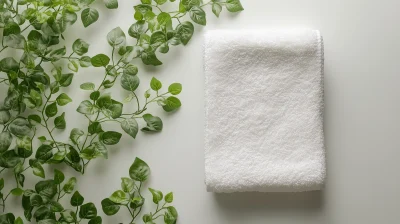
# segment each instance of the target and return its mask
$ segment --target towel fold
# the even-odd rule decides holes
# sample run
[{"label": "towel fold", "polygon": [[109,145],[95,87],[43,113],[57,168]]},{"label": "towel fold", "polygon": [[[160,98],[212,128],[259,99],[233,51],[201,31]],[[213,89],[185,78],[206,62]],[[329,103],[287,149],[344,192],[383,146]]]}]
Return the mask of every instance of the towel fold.
[{"label": "towel fold", "polygon": [[325,177],[325,155],[323,131],[323,46],[322,39],[318,31],[308,30],[262,31],[242,30],[238,31],[210,31],[206,33],[204,49],[205,71],[205,114],[206,118],[205,135],[205,183],[209,192],[238,192],[249,191],[272,192],[289,192],[319,190],[323,185]]}]

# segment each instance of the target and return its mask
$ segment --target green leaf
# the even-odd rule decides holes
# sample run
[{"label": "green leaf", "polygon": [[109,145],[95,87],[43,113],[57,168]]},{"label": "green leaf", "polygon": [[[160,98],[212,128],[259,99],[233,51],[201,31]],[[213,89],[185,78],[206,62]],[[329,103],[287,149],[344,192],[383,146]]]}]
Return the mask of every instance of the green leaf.
[{"label": "green leaf", "polygon": [[59,82],[60,86],[65,87],[69,86],[71,84],[73,77],[74,74],[72,73],[68,73],[66,74],[62,74],[60,79]]},{"label": "green leaf", "polygon": [[77,109],[77,112],[84,114],[90,115],[94,114],[98,110],[95,105],[94,105],[88,100],[86,100],[81,102]]},{"label": "green leaf", "polygon": [[221,10],[222,12],[222,7],[219,3],[215,2],[212,4],[212,12],[218,17],[219,17]]},{"label": "green leaf", "polygon": [[5,124],[10,120],[11,116],[10,112],[7,110],[0,110],[0,124]]},{"label": "green leaf", "polygon": [[152,32],[156,31],[159,28],[158,23],[157,17],[155,13],[151,11],[149,11],[145,13],[144,16],[145,21],[148,23],[148,29]]},{"label": "green leaf", "polygon": [[74,189],[77,181],[75,177],[71,177],[63,187],[64,192],[68,193],[72,193],[72,192]]},{"label": "green leaf", "polygon": [[53,212],[61,212],[65,209],[63,207],[59,202],[55,201],[51,201],[49,202],[50,206],[50,210]]},{"label": "green leaf", "polygon": [[77,191],[75,191],[75,192],[72,196],[70,202],[71,205],[75,207],[77,206],[81,206],[82,205],[84,201],[84,197]]},{"label": "green leaf", "polygon": [[138,71],[138,68],[135,66],[131,64],[128,64],[123,70],[123,74],[135,76],[133,75],[137,75]]},{"label": "green leaf", "polygon": [[151,214],[146,214],[144,215],[143,215],[142,219],[145,223],[146,224],[152,224],[155,223],[151,221],[153,221],[152,216]]},{"label": "green leaf", "polygon": [[177,218],[178,218],[178,214],[176,210],[173,206],[169,206],[168,208],[167,206],[167,210],[164,215],[164,222],[167,224],[176,224]]},{"label": "green leaf", "polygon": [[113,131],[106,131],[108,132],[104,132],[99,135],[99,140],[105,144],[108,145],[114,145],[118,143],[122,135],[121,133]]},{"label": "green leaf", "polygon": [[6,213],[8,214],[4,214],[0,215],[0,223],[3,224],[14,224],[15,218],[14,214],[10,213]]},{"label": "green leaf", "polygon": [[18,162],[14,167],[13,169],[14,173],[18,174],[22,172],[24,168],[23,167],[23,163],[22,162]]},{"label": "green leaf", "polygon": [[34,100],[36,107],[38,107],[42,105],[42,97],[40,93],[35,90],[31,89],[30,94],[31,98]]},{"label": "green leaf", "polygon": [[42,166],[38,161],[30,160],[29,163],[32,168],[33,174],[39,177],[44,178],[45,178],[45,174],[44,170]]},{"label": "green leaf", "polygon": [[147,65],[151,65],[155,66],[162,65],[162,62],[160,61],[159,60],[156,56],[154,52],[143,52],[141,56],[142,62]]},{"label": "green leaf", "polygon": [[163,102],[165,102],[165,106],[164,104],[163,109],[167,112],[171,112],[176,110],[181,107],[181,103],[179,99],[175,97],[171,96],[169,97]]},{"label": "green leaf", "polygon": [[67,94],[63,93],[61,93],[56,99],[56,101],[59,106],[63,106],[71,102],[72,102],[72,100]]},{"label": "green leaf", "polygon": [[49,162],[50,163],[61,163],[64,159],[66,155],[66,151],[57,151],[53,156]]},{"label": "green leaf", "polygon": [[157,204],[163,199],[163,195],[162,192],[151,188],[149,188],[149,190],[152,194],[153,198],[153,202],[156,204]]},{"label": "green leaf", "polygon": [[91,219],[88,223],[89,224],[102,224],[102,218],[99,216],[96,217]]},{"label": "green leaf", "polygon": [[65,177],[65,176],[62,171],[58,170],[59,169],[54,169],[54,178],[53,178],[55,182],[55,184],[60,184],[64,181]]},{"label": "green leaf", "polygon": [[121,206],[113,202],[108,198],[101,200],[101,202],[102,208],[104,213],[109,216],[114,215],[119,211],[120,207]]},{"label": "green leaf", "polygon": [[[69,151],[66,156],[68,160],[72,161],[72,163],[77,164],[81,161],[81,157],[80,159],[79,154],[77,150],[71,146],[69,147]],[[72,166],[73,168],[75,167],[73,166]],[[77,166],[76,168],[78,168]]]},{"label": "green leaf", "polygon": [[8,22],[7,22],[4,27],[3,32],[3,36],[8,36],[12,34],[20,34],[21,32],[21,30],[18,24],[12,21]]},{"label": "green leaf", "polygon": [[148,177],[150,174],[150,168],[147,164],[147,163],[140,159],[141,158],[136,157],[133,164],[131,166],[129,170],[130,177],[134,180],[142,182],[146,181]]},{"label": "green leaf", "polygon": [[98,100],[97,99],[96,105],[101,108],[105,108],[111,105],[112,103],[111,95],[108,93],[104,93],[106,94],[101,95]]},{"label": "green leaf", "polygon": [[84,90],[94,90],[95,88],[95,84],[91,82],[86,82],[88,83],[84,83],[80,85],[80,88]]},{"label": "green leaf", "polygon": [[114,9],[118,8],[118,0],[104,0],[105,6],[109,9]]},{"label": "green leaf", "polygon": [[111,104],[106,104],[102,110],[105,116],[110,117],[115,119],[121,116],[122,112],[123,104],[117,101],[113,100],[111,100]]},{"label": "green leaf", "polygon": [[182,85],[179,83],[174,83],[170,85],[168,89],[169,92],[173,95],[178,95],[182,90]]},{"label": "green leaf", "polygon": [[3,58],[0,62],[0,70],[7,73],[12,71],[17,72],[18,72],[19,68],[19,64],[15,59],[11,57],[6,57],[8,58]]},{"label": "green leaf", "polygon": [[28,120],[24,119],[25,118],[17,117],[9,126],[9,131],[13,134],[17,136],[26,136],[30,134],[31,130],[31,126]]},{"label": "green leaf", "polygon": [[66,54],[66,50],[65,46],[59,49],[54,50],[49,54],[51,61],[57,61]]},{"label": "green leaf", "polygon": [[158,26],[163,30],[168,30],[166,31],[172,30],[172,19],[170,14],[169,13],[161,12],[157,17]]},{"label": "green leaf", "polygon": [[24,193],[23,189],[19,188],[15,188],[10,191],[12,195],[19,196],[23,194]]},{"label": "green leaf", "polygon": [[126,90],[134,92],[138,87],[140,83],[140,80],[138,76],[134,76],[126,74],[123,74],[121,77],[121,86]]},{"label": "green leaf", "polygon": [[187,45],[188,41],[189,42],[193,35],[194,31],[194,27],[192,23],[188,21],[185,21],[178,25],[176,29],[179,36],[180,40],[181,41],[183,45]]},{"label": "green leaf", "polygon": [[26,41],[25,40],[24,36],[23,36],[20,34],[11,34],[8,36],[4,36],[3,38],[3,42],[4,46],[6,46],[17,49],[24,49]]},{"label": "green leaf", "polygon": [[138,12],[143,15],[147,13],[148,11],[152,11],[152,7],[148,5],[144,4],[140,4],[135,6],[134,7],[135,11]]},{"label": "green leaf", "polygon": [[143,119],[146,121],[147,125],[147,126],[141,129],[142,131],[147,132],[158,132],[162,130],[163,126],[162,120],[158,117],[157,116],[153,116],[150,114],[145,114],[144,116],[143,114]]},{"label": "green leaf", "polygon": [[27,97],[23,99],[23,103],[28,107],[32,109],[36,107],[35,103],[33,99],[29,97]]},{"label": "green leaf", "polygon": [[24,224],[23,220],[19,217],[14,221],[14,224]]},{"label": "green leaf", "polygon": [[150,91],[152,90],[148,89],[144,94],[144,96],[146,99],[150,98],[151,94]]},{"label": "green leaf", "polygon": [[35,158],[37,159],[41,162],[45,162],[50,159],[53,155],[52,150],[52,146],[43,144],[44,145],[39,146],[39,147],[36,151]]},{"label": "green leaf", "polygon": [[145,33],[148,27],[146,22],[143,20],[141,20],[131,25],[128,31],[128,34],[132,37],[138,39],[139,39],[141,35]]},{"label": "green leaf", "polygon": [[190,9],[189,14],[191,19],[196,23],[202,25],[206,26],[206,15],[203,9],[197,6],[194,6]]},{"label": "green leaf", "polygon": [[110,46],[117,48],[121,46],[125,45],[126,39],[125,33],[124,33],[120,27],[117,27],[110,31],[107,35],[107,39]]},{"label": "green leaf", "polygon": [[159,5],[161,5],[167,2],[167,0],[153,0]]},{"label": "green leaf", "polygon": [[140,1],[144,4],[151,4],[152,2],[152,0],[142,0]]},{"label": "green leaf", "polygon": [[54,94],[58,92],[59,90],[59,86],[57,82],[54,82],[50,84],[50,89],[52,94]]},{"label": "green leaf", "polygon": [[80,218],[85,219],[91,219],[96,217],[97,215],[97,210],[94,204],[92,203],[86,203],[80,207],[79,216]]},{"label": "green leaf", "polygon": [[50,219],[45,219],[38,221],[38,224],[57,224],[56,220]]},{"label": "green leaf", "polygon": [[14,150],[9,150],[5,152],[0,156],[0,166],[6,168],[13,168],[18,165],[22,161],[18,156]]},{"label": "green leaf", "polygon": [[89,67],[91,64],[91,58],[88,56],[84,56],[79,59],[79,63],[81,67]]},{"label": "green leaf", "polygon": [[[95,144],[93,143],[81,151],[80,156],[81,158],[89,160],[96,158],[102,155],[102,153],[98,150],[97,149]],[[105,151],[105,156],[107,159],[107,149],[103,150],[106,147],[103,147],[102,150],[103,151]]]},{"label": "green leaf", "polygon": [[196,6],[200,6],[201,2],[201,0],[182,0],[181,2],[182,6],[187,10],[185,11],[189,11],[192,7]]},{"label": "green leaf", "polygon": [[153,47],[157,48],[159,46],[163,43],[167,41],[166,36],[163,31],[158,31],[156,32],[155,32],[151,35],[150,42]]},{"label": "green leaf", "polygon": [[226,5],[227,10],[230,12],[238,12],[244,10],[243,6],[241,4],[240,0],[227,0],[225,5]]},{"label": "green leaf", "polygon": [[137,132],[138,134],[138,129],[139,129],[137,121],[133,118],[127,118],[121,122],[121,127],[125,132],[131,136],[131,137],[136,138]]},{"label": "green leaf", "polygon": [[97,21],[99,17],[99,14],[97,10],[92,8],[87,8],[83,10],[81,14],[81,19],[84,26],[85,27],[87,27]]},{"label": "green leaf", "polygon": [[91,64],[95,67],[103,67],[109,64],[110,60],[110,59],[107,55],[103,54],[99,54],[91,58]]},{"label": "green leaf", "polygon": [[0,192],[4,187],[4,178],[1,178],[0,181]]},{"label": "green leaf", "polygon": [[57,104],[58,103],[54,102],[46,106],[45,111],[46,116],[48,117],[52,117],[56,115],[58,113]]},{"label": "green leaf", "polygon": [[77,62],[75,61],[77,60],[70,60],[67,67],[72,71],[74,72],[78,72],[79,68],[79,66]]},{"label": "green leaf", "polygon": [[12,135],[8,132],[1,132],[0,135],[0,154],[4,152],[9,148],[11,144],[13,139]]},{"label": "green leaf", "polygon": [[36,193],[32,193],[29,198],[30,202],[30,206],[37,207],[41,206],[42,204],[43,206],[43,200],[42,196]]},{"label": "green leaf", "polygon": [[45,196],[49,198],[53,198],[57,192],[57,186],[54,181],[55,180],[44,180],[46,181],[41,181],[36,184],[35,187],[36,193],[37,191],[40,195]]},{"label": "green leaf", "polygon": [[119,204],[127,204],[129,201],[129,196],[127,196],[125,192],[120,190],[116,191],[108,198],[113,202]]},{"label": "green leaf", "polygon": [[70,137],[71,141],[75,144],[78,144],[78,139],[85,134],[84,133],[82,130],[81,130],[77,128],[75,128],[71,130]]},{"label": "green leaf", "polygon": [[89,48],[89,44],[83,40],[82,39],[79,39],[75,40],[75,41],[72,46],[73,51],[77,54],[81,56],[86,53],[87,53]]},{"label": "green leaf", "polygon": [[93,134],[104,132],[103,131],[101,124],[102,123],[96,122],[92,122],[88,127],[88,133]]},{"label": "green leaf", "polygon": [[129,178],[124,178],[126,177],[122,178],[120,179],[122,179],[121,186],[121,187],[124,192],[129,193],[133,190],[135,185],[133,180]]},{"label": "green leaf", "polygon": [[159,80],[154,77],[151,79],[150,85],[151,89],[154,89],[152,90],[157,91],[161,89],[162,88],[162,84]]},{"label": "green leaf", "polygon": [[54,124],[55,128],[60,129],[64,129],[66,128],[65,113],[64,111],[62,114],[54,119]]},{"label": "green leaf", "polygon": [[71,210],[66,210],[61,213],[61,217],[68,223],[73,223],[77,220],[75,212]]},{"label": "green leaf", "polygon": [[166,195],[165,196],[164,200],[166,201],[164,202],[171,203],[173,202],[173,192],[171,192]]},{"label": "green leaf", "polygon": [[166,54],[164,53],[168,53],[169,49],[168,43],[163,43],[159,48],[159,52]]}]

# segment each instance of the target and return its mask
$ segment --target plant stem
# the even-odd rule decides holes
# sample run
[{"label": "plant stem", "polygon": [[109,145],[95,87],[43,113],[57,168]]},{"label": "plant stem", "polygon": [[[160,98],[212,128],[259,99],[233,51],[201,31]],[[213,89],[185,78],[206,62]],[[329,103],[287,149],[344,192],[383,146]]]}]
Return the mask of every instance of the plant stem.
[{"label": "plant stem", "polygon": [[0,53],[4,50],[8,48],[8,46],[3,47],[0,51]]},{"label": "plant stem", "polygon": [[[56,140],[55,140],[54,136],[53,136],[51,131],[48,126],[48,123],[47,122],[49,118],[45,119],[45,117],[44,112],[47,105],[52,95],[51,91],[49,95],[50,96],[44,96],[46,97],[46,101],[43,107],[43,109],[41,113],[42,115],[42,117],[44,121],[44,126],[48,132],[49,134],[49,135],[53,141],[54,142],[56,143]],[[58,151],[61,151],[58,145],[56,144],[55,145]]]}]

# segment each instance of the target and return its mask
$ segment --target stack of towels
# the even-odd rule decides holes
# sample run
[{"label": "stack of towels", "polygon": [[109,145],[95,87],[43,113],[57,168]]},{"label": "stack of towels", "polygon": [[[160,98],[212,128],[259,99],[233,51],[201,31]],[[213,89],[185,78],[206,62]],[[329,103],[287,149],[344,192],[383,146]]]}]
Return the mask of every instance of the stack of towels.
[{"label": "stack of towels", "polygon": [[204,54],[205,64],[205,97],[206,101],[205,114],[206,118],[205,135],[205,183],[209,192],[238,192],[249,191],[272,192],[289,192],[319,190],[323,185],[325,177],[325,157],[323,127],[323,43],[319,31],[308,30],[262,31],[242,30],[240,31],[209,31],[205,36]]}]

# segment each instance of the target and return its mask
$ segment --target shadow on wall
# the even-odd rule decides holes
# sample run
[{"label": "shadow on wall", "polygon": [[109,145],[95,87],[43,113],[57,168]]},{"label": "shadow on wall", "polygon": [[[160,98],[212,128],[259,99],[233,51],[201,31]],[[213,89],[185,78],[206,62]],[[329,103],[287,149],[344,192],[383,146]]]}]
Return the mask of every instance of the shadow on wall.
[{"label": "shadow on wall", "polygon": [[253,192],[243,193],[221,194],[214,194],[214,198],[219,206],[221,208],[226,210],[239,211],[247,211],[251,212],[263,210],[266,211],[283,210],[281,211],[294,210],[321,210],[323,206],[323,191],[313,191],[311,192],[281,193],[267,193]]}]

